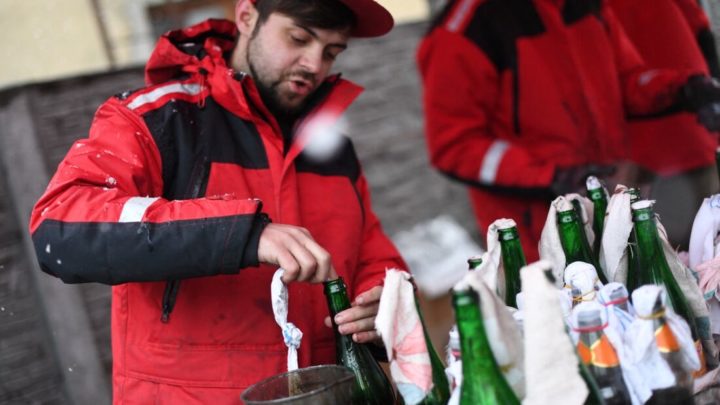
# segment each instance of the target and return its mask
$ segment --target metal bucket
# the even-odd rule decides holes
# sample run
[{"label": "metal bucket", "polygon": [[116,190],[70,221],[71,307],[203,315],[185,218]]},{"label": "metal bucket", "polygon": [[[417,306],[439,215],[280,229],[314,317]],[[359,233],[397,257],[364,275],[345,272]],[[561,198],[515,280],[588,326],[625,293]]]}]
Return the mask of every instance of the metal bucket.
[{"label": "metal bucket", "polygon": [[254,384],[242,393],[241,398],[246,405],[267,405],[271,404],[296,405],[323,405],[350,404],[355,382],[354,373],[346,367],[334,365],[321,365],[301,369],[273,376]]}]

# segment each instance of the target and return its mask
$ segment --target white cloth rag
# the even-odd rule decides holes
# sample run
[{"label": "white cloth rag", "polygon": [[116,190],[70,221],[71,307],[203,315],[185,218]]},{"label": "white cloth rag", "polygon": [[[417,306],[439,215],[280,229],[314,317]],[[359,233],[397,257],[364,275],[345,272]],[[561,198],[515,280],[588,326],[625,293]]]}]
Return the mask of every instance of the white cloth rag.
[{"label": "white cloth rag", "polygon": [[526,397],[522,401],[523,405],[540,405],[551,404],[580,405],[584,403],[589,391],[579,373],[578,360],[570,338],[567,333],[558,298],[557,289],[550,284],[543,271],[551,268],[552,264],[546,261],[539,261],[524,267],[521,271],[522,288],[524,297],[524,335],[533,338],[524,340],[525,360]]},{"label": "white cloth rag", "polygon": [[488,339],[496,361],[508,383],[519,398],[523,398],[525,394],[524,363],[522,336],[512,315],[502,299],[485,282],[483,277],[475,272],[469,272],[459,284],[465,283],[478,293],[481,304],[481,310]]},{"label": "white cloth rag", "polygon": [[691,269],[697,270],[697,266],[714,258],[720,255],[719,246],[717,239],[720,232],[720,194],[716,194],[704,200],[696,215],[694,220],[690,239],[689,250],[689,263]]},{"label": "white cloth rag", "polygon": [[656,344],[654,320],[655,312],[655,304],[659,300],[665,308],[665,319],[677,341],[682,355],[682,366],[685,371],[692,372],[700,368],[700,361],[688,326],[684,319],[674,313],[667,305],[666,293],[664,286],[646,285],[635,290],[632,294],[632,301],[638,316],[624,334],[624,340],[629,351],[629,357],[631,362],[643,376],[646,384],[652,390],[666,388],[676,384],[676,379],[670,367],[662,357]]},{"label": "white cloth rag", "polygon": [[504,229],[509,227],[516,226],[515,220],[502,218],[495,221],[488,227],[486,242],[487,250],[482,256],[482,264],[474,271],[482,276],[485,283],[491,290],[496,291],[500,297],[504,297],[505,293],[505,276],[502,258],[501,246],[499,240],[499,229]]},{"label": "white cloth rag", "polygon": [[581,212],[581,220],[589,243],[592,247],[594,236],[592,228],[593,208],[592,202],[586,198],[577,194],[568,194],[565,196],[557,197],[550,205],[547,218],[540,237],[539,246],[539,254],[541,259],[549,261],[552,265],[552,272],[555,278],[557,288],[562,288],[562,276],[566,263],[566,259],[559,236],[557,224],[557,211],[566,211],[574,208],[572,201],[576,200],[580,202]]},{"label": "white cloth rag", "polygon": [[600,265],[604,269],[609,281],[616,281],[625,284],[627,279],[628,259],[628,252],[627,248],[628,240],[633,229],[630,204],[631,197],[627,192],[627,187],[618,185],[609,201],[608,206],[605,224],[601,241],[600,256]]},{"label": "white cloth rag", "polygon": [[414,288],[410,280],[411,276],[407,272],[391,269],[386,271],[383,289],[375,322],[376,329],[383,341],[390,364],[391,375],[406,404],[413,405],[420,403],[430,391],[433,386],[431,363],[422,323],[418,314],[415,302]]},{"label": "white cloth rag", "polygon": [[692,230],[688,255],[690,268],[698,273],[700,289],[709,307],[712,333],[720,335],[720,241],[718,237],[720,230],[720,193],[704,200],[695,217]]},{"label": "white cloth rag", "polygon": [[[563,276],[564,288],[571,291],[570,296],[577,302],[596,300],[596,291],[600,289],[603,285],[600,281],[596,269],[592,264],[576,261],[568,265],[565,270]],[[573,293],[572,289],[576,289],[580,293],[580,297],[575,297]]]},{"label": "white cloth rag", "polygon": [[[634,319],[634,309],[629,299],[629,294],[626,287],[622,284],[617,282],[611,282],[601,288],[598,292],[598,302],[607,308],[608,322],[610,327],[622,334],[627,330]],[[614,292],[620,292],[621,297],[613,299],[612,297]],[[627,304],[628,311],[626,311],[619,306],[622,304]]]},{"label": "white cloth rag", "polygon": [[303,334],[300,329],[293,324],[287,321],[289,300],[287,286],[282,282],[281,278],[284,273],[284,269],[280,268],[274,273],[271,284],[271,299],[274,316],[276,322],[281,328],[284,342],[288,348],[288,352],[287,363],[288,371],[292,371],[298,369],[297,351],[300,346]]},{"label": "white cloth rag", "polygon": [[667,239],[667,233],[661,223],[656,219],[657,228],[664,254],[672,273],[688,303],[695,318],[695,323],[701,344],[704,357],[707,369],[713,369],[718,366],[718,348],[713,339],[711,331],[710,318],[710,313],[702,292],[699,287],[697,278],[689,268],[684,265],[677,252],[670,244]]},{"label": "white cloth rag", "polygon": [[449,332],[449,341],[447,351],[447,362],[448,366],[445,370],[446,375],[450,384],[451,392],[451,396],[447,405],[459,405],[460,391],[462,383],[462,361],[460,351],[460,341],[459,332],[456,325],[453,325]]}]

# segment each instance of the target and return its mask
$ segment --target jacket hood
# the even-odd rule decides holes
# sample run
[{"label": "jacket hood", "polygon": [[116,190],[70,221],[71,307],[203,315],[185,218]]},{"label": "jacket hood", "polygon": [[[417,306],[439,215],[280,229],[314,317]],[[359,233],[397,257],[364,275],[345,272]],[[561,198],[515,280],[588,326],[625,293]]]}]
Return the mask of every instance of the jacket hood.
[{"label": "jacket hood", "polygon": [[235,24],[228,20],[210,19],[189,27],[167,32],[160,37],[152,54],[147,63],[145,71],[146,85],[154,85],[168,81],[188,71],[187,66],[211,68],[217,66],[227,67],[227,63],[233,51],[238,35],[238,31]]}]

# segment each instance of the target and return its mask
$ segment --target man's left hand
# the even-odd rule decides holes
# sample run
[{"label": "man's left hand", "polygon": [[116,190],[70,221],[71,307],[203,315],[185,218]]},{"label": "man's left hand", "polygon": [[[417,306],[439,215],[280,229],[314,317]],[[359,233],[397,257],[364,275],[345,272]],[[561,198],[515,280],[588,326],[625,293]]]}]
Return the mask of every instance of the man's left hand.
[{"label": "man's left hand", "polygon": [[[379,306],[379,301],[383,290],[383,286],[377,286],[357,296],[351,307],[339,313],[335,317],[335,322],[338,326],[340,334],[347,335],[352,334],[353,341],[360,343],[377,342],[380,338],[375,329],[375,318],[377,314]],[[326,317],[325,322],[326,326],[331,327],[330,317]]]}]

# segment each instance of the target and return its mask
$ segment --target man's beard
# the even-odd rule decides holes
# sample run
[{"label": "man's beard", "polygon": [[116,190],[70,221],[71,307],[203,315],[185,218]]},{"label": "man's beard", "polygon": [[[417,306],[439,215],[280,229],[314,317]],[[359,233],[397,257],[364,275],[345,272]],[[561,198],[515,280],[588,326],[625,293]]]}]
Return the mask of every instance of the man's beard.
[{"label": "man's beard", "polygon": [[255,63],[254,58],[256,53],[252,42],[248,48],[247,60],[247,64],[262,101],[271,113],[278,119],[295,119],[307,104],[307,100],[312,93],[299,103],[290,105],[284,101],[280,93],[279,87],[287,78],[294,77],[300,77],[315,84],[315,75],[303,71],[291,72],[288,74],[284,74],[279,78],[274,80],[265,78],[259,73],[263,70],[260,64]]}]

